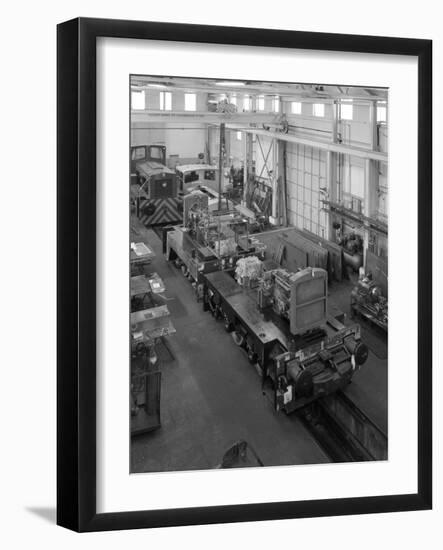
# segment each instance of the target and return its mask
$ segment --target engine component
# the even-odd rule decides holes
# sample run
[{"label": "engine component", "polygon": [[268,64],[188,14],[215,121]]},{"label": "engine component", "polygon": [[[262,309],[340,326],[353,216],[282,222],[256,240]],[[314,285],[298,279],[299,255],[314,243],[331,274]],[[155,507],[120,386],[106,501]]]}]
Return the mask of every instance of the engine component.
[{"label": "engine component", "polygon": [[262,261],[255,256],[250,256],[248,257],[240,258],[237,262],[235,272],[235,277],[237,281],[240,285],[252,288],[256,286],[263,272],[263,265]]},{"label": "engine component", "polygon": [[351,310],[354,314],[358,313],[387,332],[388,320],[388,304],[387,300],[382,294],[380,286],[372,279],[372,275],[368,274],[360,278],[357,284],[353,289],[351,293]]},{"label": "engine component", "polygon": [[320,268],[312,268],[308,267],[295,273],[279,268],[266,273],[261,281],[258,296],[259,306],[262,310],[270,306],[280,316],[289,320],[291,334],[296,335],[314,328],[326,322],[327,308],[327,272]]}]

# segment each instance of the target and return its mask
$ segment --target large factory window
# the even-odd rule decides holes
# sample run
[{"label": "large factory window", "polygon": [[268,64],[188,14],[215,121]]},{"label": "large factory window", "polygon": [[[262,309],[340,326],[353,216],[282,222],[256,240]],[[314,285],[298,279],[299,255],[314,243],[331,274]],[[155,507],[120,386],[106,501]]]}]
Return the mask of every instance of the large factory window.
[{"label": "large factory window", "polygon": [[257,110],[260,111],[264,111],[265,107],[265,100],[264,96],[259,96],[257,99]]},{"label": "large factory window", "polygon": [[243,99],[243,110],[246,111],[250,111],[251,109],[251,99],[249,95],[245,95]]},{"label": "large factory window", "polygon": [[188,111],[196,111],[196,94],[194,93],[186,93],[184,94],[185,100],[185,110]]},{"label": "large factory window", "polygon": [[301,114],[302,108],[302,106],[301,102],[297,102],[293,101],[291,103],[291,113],[294,114]]},{"label": "large factory window", "polygon": [[280,100],[279,96],[275,96],[272,101],[272,107],[274,112],[279,112],[280,108]]},{"label": "large factory window", "polygon": [[143,90],[139,91],[132,91],[131,96],[131,105],[132,109],[136,110],[140,110],[145,109],[145,92],[146,91]]},{"label": "large factory window", "polygon": [[340,107],[341,111],[341,119],[344,120],[352,120],[353,118],[353,107],[352,103],[342,103]]},{"label": "large factory window", "polygon": [[160,92],[160,110],[163,110],[170,111],[172,107],[172,96],[171,92]]},{"label": "large factory window", "polygon": [[386,122],[386,104],[381,102],[380,101],[377,105],[377,122]]},{"label": "large factory window", "polygon": [[325,115],[325,105],[323,104],[319,104],[315,103],[314,105],[313,103],[313,115],[319,117],[324,117]]}]

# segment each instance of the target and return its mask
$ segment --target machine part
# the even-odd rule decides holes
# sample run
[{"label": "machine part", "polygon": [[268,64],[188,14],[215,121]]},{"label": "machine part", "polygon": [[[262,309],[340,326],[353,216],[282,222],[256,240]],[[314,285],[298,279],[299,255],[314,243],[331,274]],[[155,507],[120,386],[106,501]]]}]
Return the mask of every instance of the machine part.
[{"label": "machine part", "polygon": [[351,267],[353,271],[357,273],[359,270],[363,265],[363,254],[361,253],[356,253],[358,252],[352,254],[344,250],[343,253],[344,262],[347,266]]},{"label": "machine part", "polygon": [[299,396],[306,397],[312,395],[313,389],[313,377],[312,372],[307,369],[303,369],[298,361],[292,361],[287,368],[287,376],[293,383],[295,391]]},{"label": "machine part", "polygon": [[256,353],[255,353],[253,349],[248,347],[247,353],[249,362],[252,364],[256,364],[257,362],[258,357]]},{"label": "machine part", "polygon": [[233,331],[233,326],[229,319],[228,315],[224,312],[222,314],[225,329],[228,333]]},{"label": "machine part", "polygon": [[289,321],[291,334],[296,335],[310,330],[326,322],[327,310],[327,272],[320,268],[306,268],[294,274],[281,268],[267,272],[260,282],[258,297],[259,307],[263,310],[270,306],[281,317]]},{"label": "machine part", "polygon": [[237,346],[242,347],[244,346],[245,342],[245,336],[240,332],[236,330],[235,330],[231,332],[232,337]]},{"label": "machine part", "polygon": [[345,345],[347,349],[355,359],[355,363],[359,366],[364,364],[368,357],[369,351],[367,346],[363,342],[357,341],[351,337],[345,340]]},{"label": "machine part", "polygon": [[352,268],[354,272],[358,272],[360,268],[363,264],[363,240],[361,236],[356,233],[353,232],[342,235],[339,239],[339,244],[343,249],[343,256],[345,264]]},{"label": "machine part", "polygon": [[351,293],[351,310],[353,314],[359,314],[377,326],[387,331],[388,323],[388,301],[382,294],[381,288],[372,278],[371,273],[360,278],[357,284],[353,289]]},{"label": "machine part", "polygon": [[192,222],[191,218],[201,212],[208,210],[209,199],[207,194],[198,189],[187,194],[183,198],[183,226],[185,227],[192,226]]}]

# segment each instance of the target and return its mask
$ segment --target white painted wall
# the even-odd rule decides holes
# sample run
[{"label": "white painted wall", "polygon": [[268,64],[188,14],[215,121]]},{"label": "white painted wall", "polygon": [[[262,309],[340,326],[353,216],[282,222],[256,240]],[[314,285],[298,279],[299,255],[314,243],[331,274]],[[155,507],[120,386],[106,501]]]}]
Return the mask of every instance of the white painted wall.
[{"label": "white painted wall", "polygon": [[[166,145],[168,159],[171,155],[178,156],[179,162],[189,162],[190,160],[197,159],[199,153],[204,153],[207,139],[207,126],[203,124],[191,123],[182,123],[178,124],[170,123],[154,122],[149,125],[142,123],[134,123],[131,132],[131,145],[156,144]],[[147,89],[145,92],[145,104],[147,109],[155,111],[160,111],[160,90],[154,89]],[[172,92],[172,111],[184,111],[185,107],[184,92]],[[207,110],[207,94],[201,93],[197,93],[197,111],[203,111]]]}]

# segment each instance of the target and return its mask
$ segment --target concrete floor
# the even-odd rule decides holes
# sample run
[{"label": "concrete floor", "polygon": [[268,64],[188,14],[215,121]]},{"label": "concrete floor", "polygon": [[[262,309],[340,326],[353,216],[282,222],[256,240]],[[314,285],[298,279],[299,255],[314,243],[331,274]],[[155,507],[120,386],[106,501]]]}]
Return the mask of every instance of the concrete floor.
[{"label": "concrete floor", "polygon": [[[191,283],[171,264],[164,259],[159,238],[153,231],[144,229],[137,224],[135,240],[147,240],[157,255],[147,272],[157,271],[166,285],[165,301],[171,313],[171,318],[177,332],[166,340],[175,359],[161,352],[162,362],[161,429],[135,438],[131,446],[131,472],[176,471],[214,468],[218,465],[227,449],[237,441],[243,439],[253,446],[264,465],[289,465],[329,462],[328,458],[296,417],[274,412],[269,399],[261,392],[261,381],[255,369],[250,365],[244,352],[234,344],[230,335],[226,333],[221,322],[215,321],[211,315],[202,311],[202,303],[197,303]],[[386,363],[371,353],[367,364],[356,376],[348,391],[352,398],[365,404],[363,408],[383,429],[386,406]],[[349,289],[332,289],[331,297],[339,306],[344,305]]]}]

